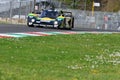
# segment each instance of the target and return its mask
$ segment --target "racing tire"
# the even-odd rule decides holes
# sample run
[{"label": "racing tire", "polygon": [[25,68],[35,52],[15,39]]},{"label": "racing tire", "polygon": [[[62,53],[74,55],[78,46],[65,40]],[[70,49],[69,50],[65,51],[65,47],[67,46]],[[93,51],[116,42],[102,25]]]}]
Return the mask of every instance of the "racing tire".
[{"label": "racing tire", "polygon": [[67,30],[71,30],[73,28],[67,28]]},{"label": "racing tire", "polygon": [[69,20],[67,23],[65,20],[65,24],[68,24],[69,27],[67,27],[65,26],[66,31],[67,30],[71,30],[72,28],[72,20]]},{"label": "racing tire", "polygon": [[72,28],[74,28],[74,16],[72,19]]},{"label": "racing tire", "polygon": [[74,17],[71,17],[71,19],[69,23],[69,28],[65,28],[68,30],[72,30],[70,29],[74,28]]}]

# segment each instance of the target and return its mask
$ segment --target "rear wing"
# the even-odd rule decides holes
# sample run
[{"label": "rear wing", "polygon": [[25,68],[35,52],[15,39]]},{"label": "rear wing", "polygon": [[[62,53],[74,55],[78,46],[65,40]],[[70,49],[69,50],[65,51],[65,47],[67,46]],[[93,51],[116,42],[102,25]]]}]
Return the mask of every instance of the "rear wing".
[{"label": "rear wing", "polygon": [[64,16],[68,17],[72,17],[72,15],[73,17],[72,12],[63,11]]},{"label": "rear wing", "polygon": [[64,15],[66,17],[72,17],[72,15],[73,17],[72,12],[64,11],[60,11],[60,14]]}]

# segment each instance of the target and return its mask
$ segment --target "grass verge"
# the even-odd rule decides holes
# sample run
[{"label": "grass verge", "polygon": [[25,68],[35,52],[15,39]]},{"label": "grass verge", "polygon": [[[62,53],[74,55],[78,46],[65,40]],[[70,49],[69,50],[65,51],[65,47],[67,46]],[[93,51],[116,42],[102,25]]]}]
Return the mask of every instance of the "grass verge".
[{"label": "grass verge", "polygon": [[78,34],[76,35],[61,35],[42,37],[36,37],[16,38],[0,39],[0,80],[119,80],[120,78],[120,35],[118,34]]}]

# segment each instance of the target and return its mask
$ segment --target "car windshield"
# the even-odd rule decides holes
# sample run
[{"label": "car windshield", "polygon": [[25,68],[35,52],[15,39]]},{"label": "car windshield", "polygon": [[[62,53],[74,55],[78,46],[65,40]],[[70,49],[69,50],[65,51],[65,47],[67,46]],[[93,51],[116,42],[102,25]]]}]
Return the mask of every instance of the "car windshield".
[{"label": "car windshield", "polygon": [[42,18],[45,17],[53,18],[53,19],[57,18],[58,14],[58,12],[56,11],[50,11],[46,10],[42,12],[40,17]]}]

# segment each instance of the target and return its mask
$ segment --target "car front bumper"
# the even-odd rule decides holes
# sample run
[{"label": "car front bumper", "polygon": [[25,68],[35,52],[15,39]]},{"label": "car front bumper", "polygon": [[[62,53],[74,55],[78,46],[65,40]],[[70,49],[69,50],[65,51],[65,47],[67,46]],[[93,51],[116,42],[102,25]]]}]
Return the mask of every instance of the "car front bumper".
[{"label": "car front bumper", "polygon": [[32,20],[27,22],[29,23],[27,24],[37,26],[50,27],[58,27],[59,24],[58,21],[43,21],[37,20],[33,22]]}]

